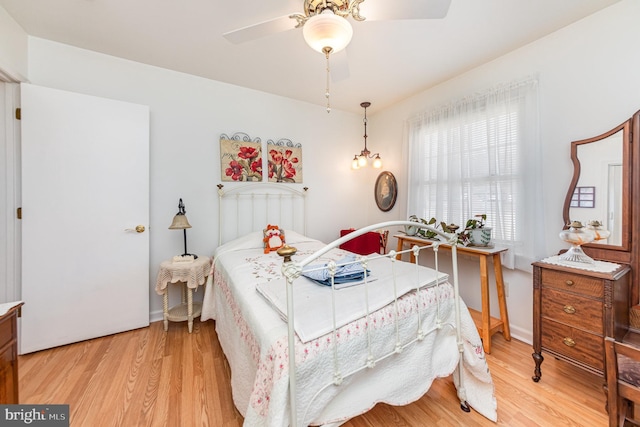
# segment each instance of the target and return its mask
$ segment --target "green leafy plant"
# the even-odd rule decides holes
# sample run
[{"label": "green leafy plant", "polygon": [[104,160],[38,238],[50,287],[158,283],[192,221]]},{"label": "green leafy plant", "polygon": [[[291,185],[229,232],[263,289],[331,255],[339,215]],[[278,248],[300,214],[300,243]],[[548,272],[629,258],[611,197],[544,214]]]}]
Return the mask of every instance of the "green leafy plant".
[{"label": "green leafy plant", "polygon": [[[437,220],[433,217],[428,221],[424,219],[420,218],[415,215],[411,215],[409,218],[410,221],[421,223],[427,225],[432,225],[435,229],[438,225],[434,226],[436,224]],[[427,229],[422,228],[417,231],[417,234],[424,238],[433,239],[437,237],[437,233]]]},{"label": "green leafy plant", "polygon": [[[472,230],[477,229],[481,229],[485,227],[485,222],[487,217],[486,214],[478,214],[472,219],[467,220],[465,227],[459,234],[459,241],[466,246],[472,243],[470,236]],[[478,239],[478,235],[474,238]],[[478,242],[472,242],[476,244]]]},{"label": "green leafy plant", "polygon": [[467,220],[465,227],[465,230],[475,229],[478,228],[482,228],[485,226],[485,222],[487,217],[486,214],[479,214],[474,217],[478,219],[471,219]]},{"label": "green leafy plant", "polygon": [[[485,214],[479,214],[466,221],[464,229],[460,230],[460,226],[453,223],[449,224],[442,221],[438,224],[437,219],[433,217],[428,221],[415,215],[410,215],[409,220],[411,221],[433,226],[435,229],[439,226],[442,231],[446,233],[455,234],[458,236],[458,242],[466,246],[470,244],[470,231],[474,229],[484,228],[487,215]],[[434,239],[438,236],[435,232],[425,229],[418,229],[417,234],[422,237],[429,239]]]}]

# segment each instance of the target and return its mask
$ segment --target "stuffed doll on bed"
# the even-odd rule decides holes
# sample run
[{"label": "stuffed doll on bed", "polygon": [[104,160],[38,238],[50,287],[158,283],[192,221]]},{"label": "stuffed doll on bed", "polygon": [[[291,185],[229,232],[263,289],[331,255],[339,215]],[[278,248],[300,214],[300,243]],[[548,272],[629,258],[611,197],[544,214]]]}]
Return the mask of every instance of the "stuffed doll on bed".
[{"label": "stuffed doll on bed", "polygon": [[285,237],[284,230],[279,229],[278,225],[269,225],[264,230],[264,236],[263,240],[264,244],[264,253],[267,254],[271,251],[274,251],[284,246],[285,242]]}]

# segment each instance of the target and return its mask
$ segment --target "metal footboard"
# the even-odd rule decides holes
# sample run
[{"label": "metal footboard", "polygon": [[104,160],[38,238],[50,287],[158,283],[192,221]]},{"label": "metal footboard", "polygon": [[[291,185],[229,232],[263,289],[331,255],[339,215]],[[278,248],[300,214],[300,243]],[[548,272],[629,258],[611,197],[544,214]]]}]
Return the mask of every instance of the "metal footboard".
[{"label": "metal footboard", "polygon": [[[438,277],[438,248],[441,242],[451,246],[452,272],[451,277],[453,284],[455,304],[455,325],[448,325],[455,328],[457,347],[459,354],[459,365],[457,370],[458,394],[462,408],[468,411],[466,400],[466,393],[462,379],[463,343],[459,326],[461,322],[457,257],[457,235],[447,234],[428,225],[407,221],[389,221],[368,226],[350,233],[332,242],[301,261],[293,261],[291,257],[295,254],[296,249],[288,246],[281,248],[278,252],[285,259],[281,270],[286,279],[289,364],[290,426],[297,426],[298,418],[296,372],[295,347],[296,335],[294,321],[294,284],[301,274],[303,269],[331,250],[337,248],[346,242],[371,231],[383,228],[409,226],[426,229],[435,233],[439,240],[426,242],[424,247],[415,246],[402,252],[391,251],[384,255],[371,255],[358,258],[354,263],[361,263],[365,272],[369,262],[377,258],[388,257],[392,262],[395,314],[395,345],[392,351],[376,356],[372,352],[370,335],[372,332],[367,328],[368,353],[366,363],[354,370],[342,373],[338,356],[338,341],[336,337],[335,286],[334,278],[337,267],[341,266],[332,261],[326,264],[331,278],[333,318],[333,362],[334,368],[333,381],[317,392],[316,395],[331,385],[339,386],[345,378],[367,369],[373,369],[376,364],[394,354],[400,353],[406,348],[422,340],[428,333],[446,326],[442,323],[439,314],[435,325],[423,325],[419,303],[417,308],[418,327],[414,337],[406,342],[401,342],[398,330],[398,301],[395,265],[397,255],[411,252],[415,256],[416,274],[418,270],[419,252],[426,249],[434,250],[436,277]],[[367,307],[366,316],[370,316],[367,274],[364,278],[365,295]],[[420,291],[421,285],[416,276],[416,292]],[[305,415],[308,408],[302,408]],[[436,278],[436,286],[441,285]],[[440,302],[438,298],[438,314]]]}]

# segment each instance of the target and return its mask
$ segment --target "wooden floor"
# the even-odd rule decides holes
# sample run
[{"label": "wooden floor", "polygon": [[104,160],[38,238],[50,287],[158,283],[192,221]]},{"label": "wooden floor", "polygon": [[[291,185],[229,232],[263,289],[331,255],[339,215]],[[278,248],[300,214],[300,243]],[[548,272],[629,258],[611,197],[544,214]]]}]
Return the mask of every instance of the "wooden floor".
[{"label": "wooden floor", "polygon": [[[203,426],[242,426],[242,417],[232,404],[228,368],[216,336],[213,320],[203,323],[195,320],[193,334],[188,334],[186,323],[170,323],[168,333],[163,331],[162,322],[153,323],[150,327],[26,355],[19,358],[20,380],[20,402],[32,404],[70,404],[70,426],[136,426],[198,427]],[[460,411],[452,379],[438,379],[428,393],[415,403],[402,407],[379,404],[369,412],[346,423],[349,427],[370,426],[573,426],[595,427],[607,425],[601,379],[547,355],[542,365],[542,380],[535,384],[531,379],[534,365],[531,346],[517,341],[506,342],[500,334],[495,334],[492,343],[492,354],[487,357],[494,381],[498,408],[498,424],[493,423],[474,411],[467,413]]]}]

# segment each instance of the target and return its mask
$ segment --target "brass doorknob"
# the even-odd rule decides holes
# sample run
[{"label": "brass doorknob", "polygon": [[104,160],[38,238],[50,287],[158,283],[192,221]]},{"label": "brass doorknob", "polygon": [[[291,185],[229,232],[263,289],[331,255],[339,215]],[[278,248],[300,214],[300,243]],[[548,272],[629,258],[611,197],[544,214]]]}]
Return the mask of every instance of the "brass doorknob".
[{"label": "brass doorknob", "polygon": [[138,225],[135,227],[135,231],[139,233],[143,233],[145,231],[145,227],[142,225]]}]

